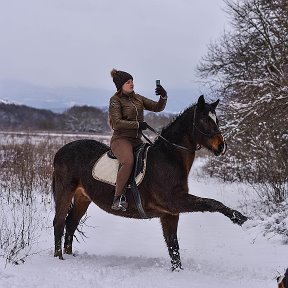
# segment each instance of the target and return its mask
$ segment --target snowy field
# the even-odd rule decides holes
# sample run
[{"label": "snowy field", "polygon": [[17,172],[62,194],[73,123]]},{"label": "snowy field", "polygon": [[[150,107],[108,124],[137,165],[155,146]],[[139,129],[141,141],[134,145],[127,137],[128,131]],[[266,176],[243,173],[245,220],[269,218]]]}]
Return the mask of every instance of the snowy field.
[{"label": "snowy field", "polygon": [[[34,248],[37,253],[27,258],[24,264],[18,265],[5,264],[4,260],[0,257],[0,287],[25,287],[29,288],[48,287],[102,288],[123,287],[127,288],[146,287],[163,287],[167,288],[178,287],[183,287],[256,288],[277,287],[275,277],[279,271],[282,275],[288,264],[288,246],[283,244],[280,237],[269,238],[263,237],[261,231],[250,221],[242,227],[235,225],[227,218],[221,214],[202,213],[182,214],[180,218],[178,233],[180,249],[184,270],[179,272],[171,272],[168,252],[163,238],[159,219],[145,220],[131,220],[113,216],[101,211],[96,205],[91,204],[88,210],[88,218],[83,228],[87,238],[83,239],[77,235],[80,242],[74,241],[74,256],[63,255],[66,260],[62,261],[53,257],[53,231],[52,226],[53,210],[48,215],[47,228],[43,230]],[[250,194],[249,188],[244,185],[222,183],[212,178],[203,179],[197,176],[199,164],[194,164],[189,180],[190,193],[219,200],[228,206],[238,209],[243,198]],[[248,211],[241,210],[244,214]]]}]

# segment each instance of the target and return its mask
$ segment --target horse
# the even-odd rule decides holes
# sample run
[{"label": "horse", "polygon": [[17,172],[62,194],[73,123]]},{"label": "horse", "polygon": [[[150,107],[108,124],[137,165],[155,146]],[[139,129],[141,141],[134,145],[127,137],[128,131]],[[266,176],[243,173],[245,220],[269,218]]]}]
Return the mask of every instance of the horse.
[{"label": "horse", "polygon": [[288,288],[288,269],[286,269],[285,274],[282,276],[280,276],[276,277],[277,282],[278,286],[278,288]]},{"label": "horse", "polygon": [[[234,223],[241,225],[246,221],[247,217],[218,201],[189,194],[188,181],[188,176],[194,160],[196,150],[203,146],[218,156],[226,152],[226,143],[220,131],[215,110],[219,100],[210,104],[206,102],[202,94],[196,104],[190,106],[176,117],[171,123],[164,127],[158,137],[150,147],[147,154],[147,167],[143,181],[138,186],[141,197],[141,203],[146,214],[150,218],[160,218],[164,237],[171,260],[172,271],[182,269],[177,233],[179,214],[187,212],[220,212]],[[129,188],[126,195],[129,206],[127,211],[117,211],[110,209],[114,194],[114,186],[94,179],[91,172],[94,164],[103,154],[110,150],[109,146],[92,139],[81,139],[69,143],[60,148],[54,156],[53,169],[53,192],[55,204],[54,231],[55,256],[63,260],[62,243],[63,234],[65,227],[64,248],[64,253],[72,255],[72,243],[74,234],[81,219],[84,215],[90,203],[93,202],[106,212],[119,216],[124,217],[141,219]]]}]

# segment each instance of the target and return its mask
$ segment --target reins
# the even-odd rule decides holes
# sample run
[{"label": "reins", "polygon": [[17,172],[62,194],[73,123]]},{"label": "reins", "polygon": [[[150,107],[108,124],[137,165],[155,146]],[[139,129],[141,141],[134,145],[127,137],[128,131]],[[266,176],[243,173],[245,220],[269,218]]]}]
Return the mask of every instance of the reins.
[{"label": "reins", "polygon": [[[197,144],[195,149],[188,148],[181,145],[176,144],[171,142],[165,138],[158,132],[152,127],[151,126],[147,124],[147,128],[154,133],[160,138],[170,145],[179,149],[185,150],[185,151],[193,153],[201,149],[201,145]],[[148,141],[148,143],[152,145],[153,144],[151,140],[141,131],[142,136]]]}]

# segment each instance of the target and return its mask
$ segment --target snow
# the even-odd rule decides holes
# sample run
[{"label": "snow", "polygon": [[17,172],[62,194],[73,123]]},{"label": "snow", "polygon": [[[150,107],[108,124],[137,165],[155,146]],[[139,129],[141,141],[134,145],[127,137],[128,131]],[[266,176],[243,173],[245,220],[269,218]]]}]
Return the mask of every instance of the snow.
[{"label": "snow", "polygon": [[1,99],[0,97],[0,104],[17,104],[14,102],[10,101],[6,99]]},{"label": "snow", "polygon": [[[255,288],[272,287],[278,287],[275,278],[279,272],[283,274],[287,266],[288,246],[282,244],[281,239],[273,238],[269,240],[262,235],[261,230],[254,226],[252,219],[241,227],[234,224],[227,218],[221,214],[203,213],[184,214],[180,215],[178,234],[180,249],[184,270],[179,272],[171,272],[169,255],[163,238],[159,219],[145,220],[132,220],[113,216],[101,211],[96,205],[91,204],[88,210],[88,217],[82,229],[88,237],[83,239],[77,234],[80,243],[74,241],[74,256],[64,254],[64,262],[53,257],[53,232],[52,221],[53,213],[51,213],[47,229],[43,230],[38,242],[37,249],[42,251],[27,258],[25,263],[21,265],[5,265],[4,259],[0,258],[0,287],[50,287],[79,287],[83,288],[94,287],[104,288],[117,287],[133,288],[162,287],[168,288],[177,287],[207,287],[236,288],[251,287]],[[249,188],[242,184],[226,184],[212,178],[198,178],[197,162],[189,179],[190,193],[219,200],[228,206],[239,209],[240,203],[249,193]]]}]

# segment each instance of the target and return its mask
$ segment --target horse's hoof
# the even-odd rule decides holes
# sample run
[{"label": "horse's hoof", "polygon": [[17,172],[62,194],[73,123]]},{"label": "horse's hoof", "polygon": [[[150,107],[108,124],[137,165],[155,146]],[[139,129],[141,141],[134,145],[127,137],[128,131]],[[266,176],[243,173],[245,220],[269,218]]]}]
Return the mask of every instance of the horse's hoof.
[{"label": "horse's hoof", "polygon": [[54,257],[58,257],[60,260],[64,260],[62,253],[62,251],[61,250],[57,250],[56,252],[55,250]]},{"label": "horse's hoof", "polygon": [[181,266],[179,267],[172,267],[171,270],[173,272],[179,272],[185,269]]},{"label": "horse's hoof", "polygon": [[173,263],[171,269],[172,272],[180,272],[181,270],[185,270],[184,269],[182,266],[181,262],[177,263]]},{"label": "horse's hoof", "polygon": [[235,210],[232,213],[231,221],[234,223],[239,225],[242,226],[244,222],[245,223],[248,219],[249,218],[245,216],[239,212]]},{"label": "horse's hoof", "polygon": [[66,245],[68,246],[64,247],[64,253],[70,255],[72,254],[72,245]]}]

